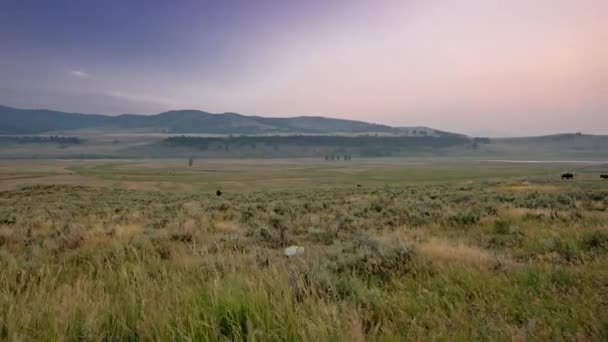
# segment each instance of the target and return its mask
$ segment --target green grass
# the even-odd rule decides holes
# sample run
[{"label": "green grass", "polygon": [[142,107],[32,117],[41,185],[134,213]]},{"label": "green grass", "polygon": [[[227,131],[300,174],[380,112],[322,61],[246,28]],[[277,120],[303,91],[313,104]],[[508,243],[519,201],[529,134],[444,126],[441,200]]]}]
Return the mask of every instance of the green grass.
[{"label": "green grass", "polygon": [[[193,167],[187,167],[187,160],[101,162],[70,167],[68,170],[76,174],[101,179],[124,182],[134,182],[163,183],[185,185],[194,190],[209,190],[219,187],[238,190],[279,189],[333,187],[351,187],[357,184],[377,187],[385,185],[393,185],[449,183],[522,177],[551,176],[558,179],[560,172],[566,167],[558,164],[532,164],[522,165],[476,161],[455,161],[447,159],[363,159],[354,161],[326,162],[313,159],[294,159],[292,160],[196,160]],[[580,168],[586,166],[568,165],[567,169]]]},{"label": "green grass", "polygon": [[[0,340],[406,340],[607,340],[608,331],[608,183],[595,178],[596,169],[579,169],[576,181],[559,181],[560,165],[529,165],[393,160],[363,161],[342,166],[306,161],[211,161],[188,169],[186,161],[74,162],[62,166],[40,164],[40,169],[74,173],[78,180],[72,185],[30,185],[0,193]],[[157,181],[173,191],[123,190],[123,186]],[[284,246],[303,245],[306,253],[296,258],[283,257]],[[213,191],[220,185],[225,192],[219,198]]]}]

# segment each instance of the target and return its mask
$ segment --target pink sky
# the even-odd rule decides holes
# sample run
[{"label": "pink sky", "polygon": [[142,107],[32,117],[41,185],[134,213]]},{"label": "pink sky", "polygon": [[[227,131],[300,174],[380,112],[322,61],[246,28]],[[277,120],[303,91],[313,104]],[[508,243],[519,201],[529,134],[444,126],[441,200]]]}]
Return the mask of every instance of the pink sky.
[{"label": "pink sky", "polygon": [[[298,40],[289,34],[271,47],[267,57],[273,65],[265,76],[254,71],[243,98],[246,103],[240,110],[255,108],[261,113],[318,114],[341,115],[364,120],[371,120],[398,125],[427,125],[471,133],[502,134],[528,134],[578,130],[608,134],[608,2],[596,0],[582,1],[541,0],[529,1],[432,1],[401,1],[381,8],[376,3],[362,6],[361,10],[339,16],[297,33]],[[224,101],[219,107],[229,106],[233,94],[229,88]]]},{"label": "pink sky", "polygon": [[[96,31],[93,23],[88,23],[90,31],[67,41],[65,32],[45,33],[58,26],[26,27],[27,19],[39,24],[47,13],[41,10],[37,18],[21,18],[14,13],[15,22],[6,38],[24,36],[7,44],[15,46],[4,60],[0,56],[0,72],[6,74],[0,85],[0,103],[7,105],[102,113],[154,113],[169,109],[193,108],[214,112],[228,111],[269,116],[319,115],[363,120],[394,125],[422,125],[477,135],[521,135],[579,131],[608,134],[608,0],[481,0],[321,1],[299,2],[265,0],[255,4],[235,1],[230,7],[197,2],[185,11],[159,9],[155,26],[131,27],[131,18],[125,18],[125,30],[108,34],[105,23]],[[120,24],[126,10],[109,12],[108,17]],[[40,42],[27,47],[27,33],[40,38]],[[73,9],[74,17],[59,21],[77,24],[80,11]],[[65,23],[67,33],[74,29]]]}]

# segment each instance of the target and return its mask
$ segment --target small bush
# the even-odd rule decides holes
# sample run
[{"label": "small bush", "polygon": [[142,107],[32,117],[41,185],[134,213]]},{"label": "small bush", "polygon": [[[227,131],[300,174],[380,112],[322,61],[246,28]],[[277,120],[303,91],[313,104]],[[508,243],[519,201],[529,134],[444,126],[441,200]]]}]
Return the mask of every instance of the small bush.
[{"label": "small bush", "polygon": [[82,235],[76,232],[72,233],[70,233],[62,237],[59,241],[59,250],[61,251],[78,249],[83,243],[84,239]]},{"label": "small bush", "polygon": [[503,235],[513,234],[518,232],[518,227],[512,223],[512,220],[502,218],[497,220],[494,223],[494,233],[498,234]]},{"label": "small bush", "polygon": [[291,273],[289,277],[289,284],[293,297],[297,302],[301,302],[308,298],[315,298],[322,299],[328,302],[334,302],[345,298],[352,292],[345,279],[336,277],[336,275],[323,268],[319,268],[318,265],[311,267],[302,267],[298,268]]},{"label": "small bush", "polygon": [[181,232],[177,233],[178,232],[171,234],[171,240],[173,241],[177,241],[186,243],[190,243],[194,241],[194,237],[192,233],[190,232]]},{"label": "small bush", "polygon": [[465,212],[461,212],[457,214],[450,216],[448,220],[451,224],[456,225],[464,226],[477,224],[481,220],[481,216],[479,213],[471,211],[467,211]]},{"label": "small bush", "polygon": [[577,261],[580,257],[580,251],[578,247],[574,242],[574,241],[562,239],[561,237],[557,236],[546,241],[547,250],[557,254],[567,262],[572,262]]},{"label": "small bush", "polygon": [[608,252],[608,233],[601,231],[594,231],[592,232],[588,232],[584,234],[582,241],[582,247],[585,251],[602,252]]},{"label": "small bush", "polygon": [[368,236],[362,236],[354,240],[352,244],[343,249],[341,254],[337,256],[330,268],[337,273],[353,273],[363,278],[368,279],[376,278],[382,280],[386,280],[396,275],[402,275],[410,272],[414,253],[411,249],[406,247],[395,241],[384,242]]},{"label": "small bush", "polygon": [[222,300],[215,309],[215,313],[218,318],[218,323],[219,333],[223,336],[232,340],[245,340],[248,335],[248,326],[247,322],[250,314],[247,306],[243,303],[231,302],[227,300]]},{"label": "small bush", "polygon": [[7,211],[5,212],[0,212],[0,224],[4,224],[9,225],[15,224],[17,221],[16,217],[14,214]]}]

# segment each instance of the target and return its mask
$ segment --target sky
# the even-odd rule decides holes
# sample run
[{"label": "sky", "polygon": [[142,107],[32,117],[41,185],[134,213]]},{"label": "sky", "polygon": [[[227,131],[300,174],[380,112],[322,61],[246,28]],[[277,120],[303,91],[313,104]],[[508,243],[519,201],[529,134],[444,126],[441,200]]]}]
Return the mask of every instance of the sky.
[{"label": "sky", "polygon": [[172,109],[198,109],[214,113],[235,112],[250,115],[281,117],[308,115],[353,119],[398,126],[426,126],[473,135],[494,136],[515,136],[573,132],[608,134],[608,0],[259,0],[177,1],[1,0],[0,5],[0,105],[113,115],[124,113],[153,114]]}]

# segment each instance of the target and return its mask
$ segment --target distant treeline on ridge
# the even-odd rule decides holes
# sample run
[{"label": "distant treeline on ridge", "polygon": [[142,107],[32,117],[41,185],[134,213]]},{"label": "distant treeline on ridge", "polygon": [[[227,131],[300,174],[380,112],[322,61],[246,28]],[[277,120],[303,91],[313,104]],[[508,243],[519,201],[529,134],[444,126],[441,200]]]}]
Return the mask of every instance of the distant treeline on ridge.
[{"label": "distant treeline on ridge", "polygon": [[62,136],[5,136],[0,138],[0,142],[10,143],[29,144],[36,144],[55,143],[63,145],[76,145],[80,144],[84,141],[78,137]]},{"label": "distant treeline on ridge", "polygon": [[316,136],[304,135],[294,135],[284,136],[275,135],[271,136],[247,136],[211,137],[176,136],[167,138],[163,142],[170,147],[189,147],[205,151],[219,148],[230,149],[246,148],[255,149],[261,146],[272,147],[296,147],[304,148],[309,147],[322,149],[326,151],[348,151],[362,155],[388,155],[397,154],[402,151],[428,150],[430,148],[440,148],[469,143],[469,138],[458,135],[428,136],[373,136],[369,135],[355,136],[320,135]]}]

